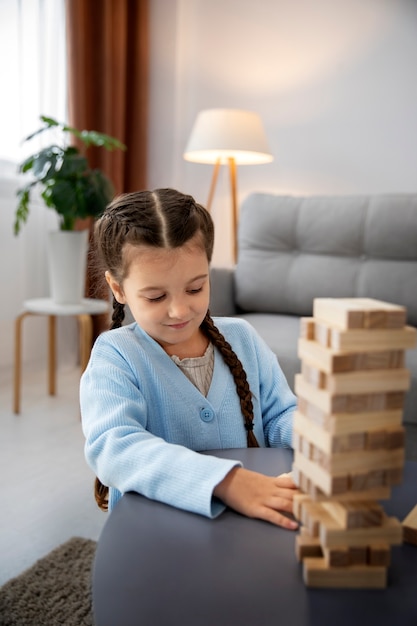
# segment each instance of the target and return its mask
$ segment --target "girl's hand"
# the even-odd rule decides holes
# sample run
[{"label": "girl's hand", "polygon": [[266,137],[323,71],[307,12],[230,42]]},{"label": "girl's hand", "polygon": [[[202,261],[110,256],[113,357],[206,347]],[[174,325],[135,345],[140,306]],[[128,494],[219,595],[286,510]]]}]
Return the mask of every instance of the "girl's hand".
[{"label": "girl's hand", "polygon": [[293,530],[298,528],[298,523],[278,511],[293,512],[293,495],[298,492],[290,474],[285,474],[275,477],[271,477],[240,467],[234,467],[215,488],[213,493],[229,507],[249,517],[261,519],[282,527]]}]

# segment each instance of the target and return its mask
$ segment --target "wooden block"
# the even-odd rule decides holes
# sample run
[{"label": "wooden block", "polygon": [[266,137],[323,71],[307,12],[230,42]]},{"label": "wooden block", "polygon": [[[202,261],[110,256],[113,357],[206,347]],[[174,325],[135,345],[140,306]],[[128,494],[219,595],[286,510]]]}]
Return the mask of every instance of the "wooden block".
[{"label": "wooden block", "polygon": [[378,502],[372,501],[355,501],[343,503],[343,502],[330,502],[322,502],[322,506],[344,529],[374,526],[378,526],[383,523],[385,516],[383,508]]},{"label": "wooden block", "polygon": [[355,452],[348,452],[336,453],[329,455],[325,461],[325,469],[333,474],[341,474],[353,472],[370,472],[392,468],[396,468],[403,464],[405,459],[405,451],[403,447],[395,450],[362,450]]},{"label": "wooden block", "polygon": [[367,352],[343,352],[341,353],[321,345],[316,341],[300,337],[298,340],[298,355],[302,361],[314,366],[327,373],[340,373],[361,370],[387,369],[404,368],[405,358],[404,350],[382,350]]},{"label": "wooden block", "polygon": [[302,361],[301,372],[305,381],[319,389],[324,389],[333,394],[352,394],[375,393],[387,391],[407,391],[410,385],[410,371],[406,368],[391,370],[385,369],[381,370],[359,371],[349,372],[334,374],[327,374],[316,367],[304,361]]},{"label": "wooden block", "polygon": [[351,351],[365,352],[377,350],[406,350],[414,347],[416,343],[416,329],[410,326],[406,326],[401,329],[386,330],[384,329],[368,330],[362,329],[345,331],[334,328],[330,330],[327,346],[333,350],[353,352]]},{"label": "wooden block", "polygon": [[384,542],[376,543],[376,542],[367,547],[368,555],[367,561],[369,565],[374,566],[382,566],[387,567],[390,565],[391,557],[391,553],[390,546]]},{"label": "wooden block", "polygon": [[402,523],[403,531],[403,537],[405,542],[411,543],[417,545],[417,504],[408,514],[405,518]]},{"label": "wooden block", "polygon": [[300,337],[309,340],[314,340],[315,325],[313,317],[300,317]]},{"label": "wooden block", "polygon": [[302,507],[303,503],[307,501],[311,501],[311,497],[307,494],[303,493],[296,493],[293,497],[293,514],[296,519],[300,521],[301,519],[302,511]]},{"label": "wooden block", "polygon": [[296,467],[327,495],[339,494],[348,490],[348,474],[336,475],[332,475],[328,472],[296,451],[294,454],[294,466]]},{"label": "wooden block", "polygon": [[[322,548],[322,555],[329,567],[347,567],[355,565],[381,566],[386,567],[390,566],[391,555],[390,546],[382,542],[376,543],[369,546],[350,547]],[[304,558],[319,556],[319,554],[306,554]]]},{"label": "wooden block", "polygon": [[347,567],[329,567],[324,558],[305,558],[303,562],[303,578],[306,586],[310,587],[333,588],[385,588],[387,584],[387,568],[377,566],[373,567],[366,565],[354,565]]},{"label": "wooden block", "polygon": [[313,368],[309,367],[309,371],[310,377],[309,382],[317,381],[316,386],[323,388],[334,394],[363,394],[396,391],[407,391],[410,386],[410,371],[407,369],[383,370],[359,371],[336,374],[320,375],[320,371]]},{"label": "wooden block", "polygon": [[[349,548],[347,547],[332,548],[334,549],[325,548],[323,553],[326,563],[329,567],[346,567],[350,565],[350,561]],[[320,556],[318,555],[310,555],[313,556]]]},{"label": "wooden block", "polygon": [[295,394],[317,407],[323,412],[328,414],[341,413],[352,413],[372,411],[381,411],[399,409],[403,408],[405,396],[405,392],[370,393],[368,394],[346,394],[335,395],[326,390],[316,388],[305,380],[301,374],[296,374],[295,379]]},{"label": "wooden block", "polygon": [[367,546],[349,546],[349,551],[350,565],[363,565],[367,564],[368,556],[368,550]]},{"label": "wooden block", "polygon": [[[386,475],[387,469],[385,468],[379,468],[368,471],[367,476],[367,488],[382,486],[387,484],[387,473]],[[402,460],[401,464],[402,466],[403,462]]]},{"label": "wooden block", "polygon": [[321,346],[331,348],[332,346],[331,334],[332,328],[316,319],[314,321],[314,338],[317,343]]},{"label": "wooden block", "polygon": [[298,561],[300,561],[307,557],[322,557],[323,555],[319,539],[318,537],[314,537],[306,534],[298,534],[296,537],[296,541],[295,545],[296,551],[296,557]]},{"label": "wooden block", "polygon": [[310,500],[306,500],[301,503],[300,510],[301,508],[301,514],[299,520],[307,530],[309,535],[313,537],[318,537],[319,533],[320,526],[320,522],[323,517],[323,515],[327,515],[321,504]]},{"label": "wooden block", "polygon": [[406,308],[402,306],[370,298],[316,298],[313,303],[313,316],[343,329],[368,328],[400,328],[404,326],[406,322]]},{"label": "wooden block", "polygon": [[301,371],[302,375],[306,381],[318,388],[325,388],[326,384],[326,374],[319,369],[314,366],[308,365],[304,360],[301,365]]},{"label": "wooden block", "polygon": [[327,413],[304,398],[300,396],[297,399],[298,412],[310,421],[333,436],[340,435],[346,435],[357,432],[391,428],[396,428],[401,426],[403,416],[402,411],[398,409],[394,410],[372,411],[353,413]]},{"label": "wooden block", "polygon": [[[350,486],[347,491],[333,495],[327,494],[313,483],[299,468],[293,465],[293,477],[296,475],[297,479],[293,481],[313,500],[317,502],[330,501],[346,502],[362,500],[366,501],[373,500],[389,500],[391,496],[391,489],[386,485],[367,489],[366,487],[359,491],[352,491]],[[349,485],[350,485],[350,477],[348,477]]]},{"label": "wooden block", "polygon": [[308,440],[327,454],[331,453],[333,444],[332,443],[333,438],[331,434],[311,421],[298,411],[295,410],[293,420],[293,435],[296,434],[298,438],[303,438],[305,440],[304,433],[308,436]]},{"label": "wooden block", "polygon": [[377,449],[384,448],[388,450],[393,450],[399,448],[403,448],[405,444],[405,429],[401,426],[393,426],[395,427],[377,430],[369,430],[366,434],[366,449]]},{"label": "wooden block", "polygon": [[332,452],[335,453],[363,450],[366,448],[366,432],[355,432],[348,434],[344,435],[340,435],[333,437],[332,442]]},{"label": "wooden block", "polygon": [[398,519],[391,517],[386,517],[384,521],[380,526],[376,526],[361,528],[343,529],[329,516],[331,520],[322,518],[320,521],[320,529],[319,534],[322,547],[355,546],[367,546],[375,542],[384,542],[390,545],[398,545],[402,543],[403,537],[403,533],[402,526]]},{"label": "wooden block", "polygon": [[366,439],[366,449],[371,450],[385,448],[387,439],[387,433],[386,429],[382,429],[378,430],[372,430],[367,432]]},{"label": "wooden block", "polygon": [[403,481],[404,468],[402,464],[400,467],[386,469],[385,474],[385,485],[390,486],[401,484]]},{"label": "wooden block", "polygon": [[405,446],[405,427],[400,427],[398,428],[391,428],[387,429],[386,434],[386,440],[385,445],[387,449],[392,450],[397,448],[401,448]]}]

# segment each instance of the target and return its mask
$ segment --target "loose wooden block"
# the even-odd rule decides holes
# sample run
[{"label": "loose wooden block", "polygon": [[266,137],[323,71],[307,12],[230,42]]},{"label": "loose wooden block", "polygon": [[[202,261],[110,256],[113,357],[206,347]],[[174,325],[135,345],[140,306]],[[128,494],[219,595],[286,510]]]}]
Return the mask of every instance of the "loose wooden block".
[{"label": "loose wooden block", "polygon": [[370,298],[316,298],[313,303],[313,316],[327,322],[327,323],[336,325],[343,329],[370,328],[400,328],[404,326],[406,322],[406,308],[402,306]]},{"label": "loose wooden block", "polygon": [[346,567],[329,567],[324,557],[322,558],[305,558],[303,562],[303,578],[306,586],[310,587],[333,588],[385,588],[387,583],[387,568],[379,566],[357,565],[353,565]]},{"label": "loose wooden block", "polygon": [[405,518],[402,523],[403,531],[403,537],[405,542],[411,543],[417,545],[417,504],[409,513]]}]

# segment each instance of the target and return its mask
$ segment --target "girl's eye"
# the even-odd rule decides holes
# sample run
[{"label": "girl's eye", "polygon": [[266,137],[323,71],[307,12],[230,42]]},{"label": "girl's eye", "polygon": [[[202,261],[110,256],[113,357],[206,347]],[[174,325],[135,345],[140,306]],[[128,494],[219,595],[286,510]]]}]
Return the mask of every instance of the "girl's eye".
[{"label": "girl's eye", "polygon": [[165,294],[162,295],[155,298],[148,298],[148,301],[151,302],[157,302],[161,301],[165,298]]},{"label": "girl's eye", "polygon": [[196,294],[202,291],[202,287],[196,289],[192,289],[187,292],[192,295]]}]

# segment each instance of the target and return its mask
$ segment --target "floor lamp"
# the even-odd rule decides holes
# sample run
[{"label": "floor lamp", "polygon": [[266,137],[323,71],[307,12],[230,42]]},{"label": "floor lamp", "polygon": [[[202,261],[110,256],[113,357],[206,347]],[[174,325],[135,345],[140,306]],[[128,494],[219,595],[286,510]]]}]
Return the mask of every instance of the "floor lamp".
[{"label": "floor lamp", "polygon": [[210,212],[221,164],[227,164],[229,169],[231,198],[232,220],[232,238],[233,256],[235,263],[237,259],[237,233],[238,217],[237,194],[237,165],[266,163],[272,161],[273,157],[269,150],[261,119],[258,114],[254,112],[234,109],[208,109],[200,112],[197,117],[183,156],[185,160],[198,163],[214,164],[214,168],[206,207]]}]

